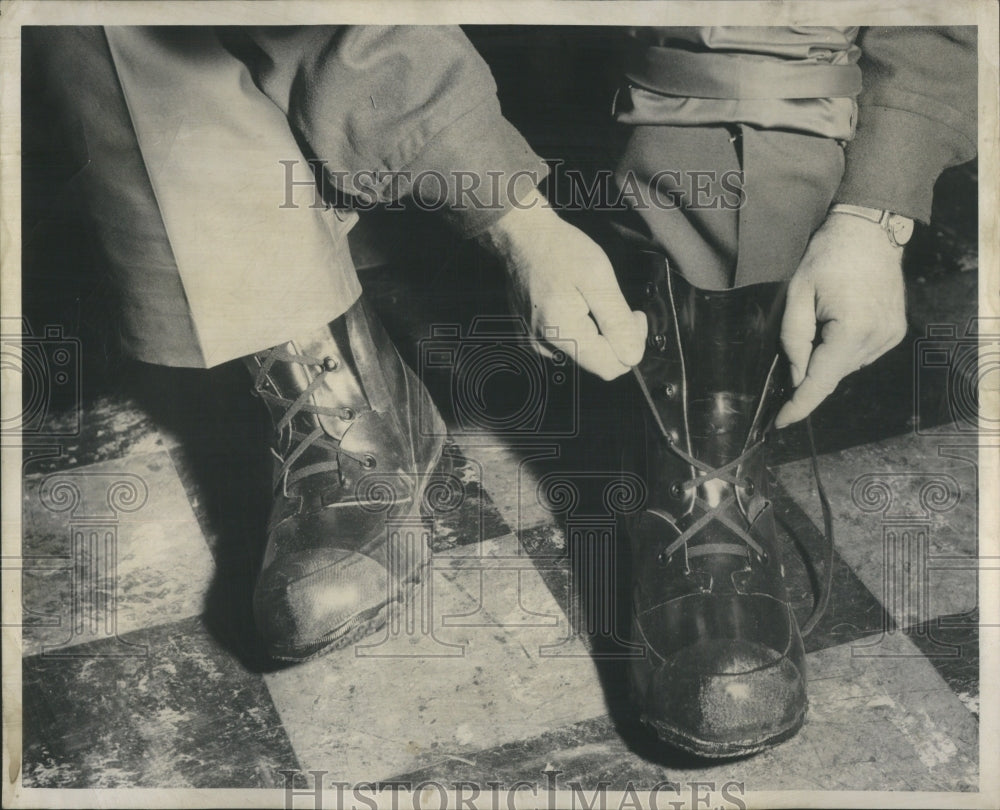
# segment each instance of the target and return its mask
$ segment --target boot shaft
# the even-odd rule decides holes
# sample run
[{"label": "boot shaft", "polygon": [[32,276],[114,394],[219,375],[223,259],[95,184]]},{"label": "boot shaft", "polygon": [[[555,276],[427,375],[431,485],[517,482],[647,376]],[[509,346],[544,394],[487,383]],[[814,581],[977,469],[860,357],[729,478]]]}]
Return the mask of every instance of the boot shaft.
[{"label": "boot shaft", "polygon": [[[671,269],[660,254],[642,253],[632,266],[648,278],[640,304],[649,322],[648,347],[636,373],[643,396],[640,405],[645,426],[635,462],[648,487],[647,509],[632,519],[631,537],[643,547],[642,556],[655,547],[671,556],[682,550],[685,559],[725,547],[726,554],[701,557],[696,565],[716,576],[739,569],[744,552],[766,557],[760,542],[745,540],[774,519],[770,512],[764,514],[767,503],[766,459],[762,440],[781,403],[786,366],[777,352],[786,285],[771,283],[719,291],[696,288]],[[701,519],[707,510],[721,509],[717,517]],[[761,532],[770,545],[772,529]]]},{"label": "boot shaft", "polygon": [[652,396],[653,406],[663,424],[689,453],[714,468],[730,462],[744,450],[748,439],[754,432],[762,433],[775,414],[780,400],[775,391],[784,385],[784,363],[778,352],[780,329],[786,287],[785,283],[768,283],[726,290],[703,290],[695,287],[671,269],[660,254],[641,253],[638,260],[648,279],[641,304],[649,323],[648,347],[639,369]]},{"label": "boot shaft", "polygon": [[[352,421],[361,413],[371,410],[352,351],[346,320],[354,315],[350,311],[332,323],[299,335],[293,340],[243,358],[246,366],[255,379],[255,389],[267,407],[275,425],[284,424],[279,431],[279,451],[285,449],[293,433],[306,435],[320,426],[331,439],[340,441]],[[314,390],[308,398],[310,409],[301,410],[282,424],[290,402],[294,402],[315,382]]]},{"label": "boot shaft", "polygon": [[268,407],[275,428],[274,451],[281,463],[275,467],[277,474],[302,481],[301,471],[315,465],[339,464],[342,483],[350,484],[373,469],[390,476],[419,467],[422,456],[436,453],[446,430],[426,390],[400,356],[375,315],[361,297],[343,316],[320,328],[301,332],[292,341],[243,358],[255,381],[255,390]]}]

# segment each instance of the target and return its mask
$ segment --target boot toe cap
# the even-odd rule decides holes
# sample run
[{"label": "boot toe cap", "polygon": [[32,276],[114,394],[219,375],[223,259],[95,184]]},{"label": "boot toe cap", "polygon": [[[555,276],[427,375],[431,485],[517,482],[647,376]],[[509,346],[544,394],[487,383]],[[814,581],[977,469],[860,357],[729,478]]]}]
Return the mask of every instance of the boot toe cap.
[{"label": "boot toe cap", "polygon": [[803,664],[763,644],[746,640],[724,639],[699,642],[676,652],[656,669],[643,704],[644,719],[667,741],[700,756],[719,757],[746,755],[763,749],[791,736],[801,727],[807,705]]},{"label": "boot toe cap", "polygon": [[390,592],[387,571],[380,563],[362,554],[331,549],[283,557],[280,565],[273,565],[262,572],[254,596],[255,619],[268,653],[279,660],[301,660],[355,638],[377,629],[375,623],[386,606],[397,595]]}]

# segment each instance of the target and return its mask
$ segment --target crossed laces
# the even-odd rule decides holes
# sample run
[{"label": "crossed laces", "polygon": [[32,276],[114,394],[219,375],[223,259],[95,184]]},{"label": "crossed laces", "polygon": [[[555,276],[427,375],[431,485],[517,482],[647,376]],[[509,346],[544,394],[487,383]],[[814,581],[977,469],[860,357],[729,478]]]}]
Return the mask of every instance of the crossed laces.
[{"label": "crossed laces", "polygon": [[[293,427],[292,421],[300,412],[339,418],[347,422],[353,421],[357,416],[351,408],[334,408],[318,405],[311,401],[312,395],[328,375],[339,368],[340,362],[332,356],[321,358],[290,352],[281,347],[273,347],[257,371],[254,384],[255,393],[267,401],[287,408],[274,426],[279,435],[288,427],[292,440],[299,440],[285,459],[272,448],[272,452],[282,463],[275,476],[276,480],[281,480],[284,495],[288,495],[287,486],[312,475],[340,470],[336,455],[330,460],[306,465],[294,471],[290,468],[311,446],[316,446],[342,454],[354,459],[368,470],[375,466],[375,458],[367,454],[359,458],[343,450],[339,441],[329,437],[320,424],[306,435]],[[320,371],[293,401],[264,389],[264,383],[270,368],[278,361],[293,362],[301,365],[319,367]]]},{"label": "crossed laces", "polygon": [[[756,438],[740,455],[721,467],[712,467],[683,450],[663,423],[648,387],[638,367],[634,366],[632,370],[659,430],[671,451],[702,474],[677,483],[683,490],[694,490],[694,504],[704,511],[694,522],[663,550],[662,557],[669,557],[681,547],[685,547],[689,556],[728,553],[745,556],[746,548],[738,544],[714,543],[686,548],[689,540],[706,525],[716,519],[733,532],[763,560],[767,558],[765,550],[746,530],[722,511],[735,499],[735,487],[740,485],[733,472],[765,443],[763,437]],[[801,626],[801,633],[806,636],[815,628],[827,608],[832,585],[834,540],[831,509],[820,476],[811,419],[806,418],[806,427],[811,453],[812,469],[824,519],[824,537],[826,541],[825,572],[821,580],[818,576],[817,600],[812,613]],[[698,487],[711,480],[724,481],[734,486],[714,507],[697,494]],[[772,506],[771,501],[754,494],[744,515],[749,529],[764,511]],[[802,554],[807,566],[816,575],[815,563],[808,554]]]},{"label": "crossed laces", "polygon": [[[712,467],[684,451],[664,424],[657,410],[645,381],[637,367],[633,367],[634,374],[645,397],[660,431],[671,450],[688,464],[702,473],[693,478],[675,483],[680,489],[694,491],[694,504],[704,512],[662,551],[662,557],[668,558],[691,539],[705,526],[715,520],[726,526],[761,558],[766,559],[766,552],[747,530],[770,505],[770,501],[757,495],[753,496],[746,515],[747,529],[740,525],[724,511],[729,504],[735,500],[735,488],[740,483],[735,476],[736,469],[762,446],[763,438],[753,442],[736,458],[719,467]],[[734,486],[716,505],[711,505],[696,493],[702,484],[713,480],[721,480]],[[688,555],[694,556],[717,553],[728,553],[745,557],[746,547],[733,543],[714,543],[688,548]]]}]

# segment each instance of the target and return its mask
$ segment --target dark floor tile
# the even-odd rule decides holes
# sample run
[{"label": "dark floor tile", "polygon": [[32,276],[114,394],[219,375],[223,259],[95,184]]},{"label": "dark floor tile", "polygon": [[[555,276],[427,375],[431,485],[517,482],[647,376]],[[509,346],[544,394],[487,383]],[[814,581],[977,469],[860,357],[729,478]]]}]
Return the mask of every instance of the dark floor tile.
[{"label": "dark floor tile", "polygon": [[[826,574],[825,568],[828,543],[836,540],[826,538],[775,479],[770,482],[772,500],[778,525],[789,597],[801,626],[810,618],[819,595],[821,580]],[[893,620],[876,596],[865,586],[835,549],[833,555],[833,573],[828,604],[822,616],[805,640],[807,653],[843,644],[893,628]],[[812,564],[807,564],[805,554]]]},{"label": "dark floor tile", "polygon": [[24,785],[31,787],[143,787],[242,788],[283,786],[279,770],[299,767],[262,677],[245,671],[209,637],[200,619],[195,618],[130,634],[123,639],[134,645],[144,645],[147,654],[128,657],[100,657],[116,653],[114,642],[99,642],[73,648],[73,657],[51,658],[36,656],[23,660]]},{"label": "dark floor tile", "polygon": [[[100,395],[85,404],[81,404],[54,415],[49,421],[48,428],[54,431],[50,441],[61,450],[58,454],[34,459],[26,469],[28,473],[39,474],[81,467],[103,461],[118,459],[135,452],[148,452],[165,449],[172,443],[171,437],[163,435],[155,421],[136,399],[120,391]],[[41,440],[43,436],[27,436],[32,441]]]},{"label": "dark floor tile", "polygon": [[[22,473],[26,476],[35,473],[36,467],[42,469],[61,469],[65,462],[62,458],[65,454],[65,448],[57,443],[45,442],[37,444],[28,444],[24,443],[20,444]],[[40,462],[46,462],[42,466]],[[8,442],[4,441],[5,447]]]},{"label": "dark floor tile", "polygon": [[126,361],[119,366],[114,380],[106,379],[92,395],[49,415],[42,433],[25,434],[32,444],[45,442],[62,448],[59,456],[34,460],[29,473],[44,473],[122,458],[127,455],[183,446],[197,453],[244,452],[251,439],[267,435],[261,432],[261,404],[250,396],[250,378],[238,364],[229,363],[209,370],[165,367]]},{"label": "dark floor tile", "polygon": [[426,497],[430,505],[435,508],[435,528],[432,543],[432,550],[437,553],[447,553],[448,549],[480,543],[510,534],[510,529],[483,485],[483,467],[477,460],[466,457],[455,444],[448,442],[440,469],[445,475],[430,484]]},{"label": "dark floor tile", "polygon": [[905,634],[931,662],[962,702],[974,715],[979,716],[980,685],[979,644],[979,610],[956,616],[943,616],[926,623],[906,628]]},{"label": "dark floor tile", "polygon": [[518,535],[521,545],[527,554],[534,558],[544,558],[547,564],[538,566],[540,575],[562,609],[570,616],[571,602],[576,599],[574,592],[570,558],[568,553],[564,530],[553,522],[522,530]]}]

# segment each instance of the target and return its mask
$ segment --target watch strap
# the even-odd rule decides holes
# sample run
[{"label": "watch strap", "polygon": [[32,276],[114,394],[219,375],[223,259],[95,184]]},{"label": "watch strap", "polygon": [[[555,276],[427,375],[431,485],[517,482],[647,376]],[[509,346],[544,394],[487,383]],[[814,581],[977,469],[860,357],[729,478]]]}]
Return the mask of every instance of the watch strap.
[{"label": "watch strap", "polygon": [[841,203],[835,203],[829,210],[830,213],[841,213],[859,217],[884,226],[891,214],[885,210],[867,207]]},{"label": "watch strap", "polygon": [[902,248],[909,240],[913,232],[913,221],[907,218],[887,210],[841,203],[836,203],[829,209],[829,213],[841,213],[865,219],[881,226],[893,246]]}]

